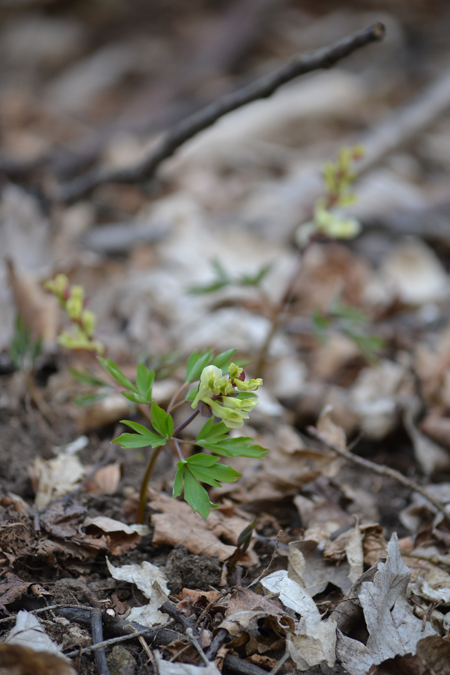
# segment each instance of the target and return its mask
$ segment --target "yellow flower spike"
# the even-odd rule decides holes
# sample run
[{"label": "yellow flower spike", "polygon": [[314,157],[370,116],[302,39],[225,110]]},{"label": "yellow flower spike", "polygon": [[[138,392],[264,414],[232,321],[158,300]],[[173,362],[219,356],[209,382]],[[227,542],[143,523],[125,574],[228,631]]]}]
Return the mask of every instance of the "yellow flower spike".
[{"label": "yellow flower spike", "polygon": [[95,314],[90,310],[83,310],[81,317],[82,326],[87,335],[88,335],[90,339],[93,335],[95,330],[96,320]]},{"label": "yellow flower spike", "polygon": [[61,304],[64,304],[66,300],[65,294],[67,289],[69,285],[69,281],[68,277],[64,274],[61,273],[56,275],[54,279],[46,281],[44,285],[45,289],[53,293]]},{"label": "yellow flower spike", "polygon": [[70,296],[66,303],[66,310],[68,315],[70,319],[75,320],[80,319],[83,310],[84,298],[84,290],[81,286],[75,285],[70,288]]}]

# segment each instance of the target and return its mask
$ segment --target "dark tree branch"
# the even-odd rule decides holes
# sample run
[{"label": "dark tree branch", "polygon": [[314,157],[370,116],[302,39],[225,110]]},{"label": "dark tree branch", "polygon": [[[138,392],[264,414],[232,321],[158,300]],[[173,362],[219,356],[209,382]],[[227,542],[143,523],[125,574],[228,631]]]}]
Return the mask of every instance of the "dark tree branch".
[{"label": "dark tree branch", "polygon": [[161,162],[174,154],[179,147],[201,131],[209,127],[226,114],[256,100],[269,97],[281,86],[299,76],[315,70],[330,67],[343,58],[369,43],[382,40],[385,30],[383,24],[378,23],[354,33],[330,45],[317,50],[308,55],[297,55],[287,64],[275,73],[263,77],[233,93],[228,94],[177,124],[163,136],[157,145],[143,161],[130,167],[120,169],[96,168],[72,181],[62,185],[57,196],[57,200],[64,203],[70,203],[83,197],[99,186],[108,183],[120,183],[131,184],[151,179]]},{"label": "dark tree branch", "polygon": [[[95,608],[91,610],[91,625],[92,639],[94,644],[103,642],[102,610]],[[110,671],[107,662],[105,648],[100,648],[95,651],[95,658],[97,669],[100,675],[110,675]]]}]

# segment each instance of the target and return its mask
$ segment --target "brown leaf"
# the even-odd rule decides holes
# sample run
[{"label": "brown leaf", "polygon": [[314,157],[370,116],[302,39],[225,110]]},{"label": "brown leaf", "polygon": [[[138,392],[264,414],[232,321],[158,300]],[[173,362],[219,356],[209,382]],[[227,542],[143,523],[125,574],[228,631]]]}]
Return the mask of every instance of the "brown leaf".
[{"label": "brown leaf", "polygon": [[284,616],[286,614],[281,603],[275,599],[269,599],[264,596],[256,594],[248,589],[238,588],[231,595],[225,615],[229,616],[239,611],[264,611],[271,614]]},{"label": "brown leaf", "polygon": [[450,675],[450,639],[438,636],[429,636],[420,641],[417,646],[417,652],[415,656],[409,654],[405,656],[399,656],[385,661],[370,671],[371,675],[404,675],[408,672],[408,675]]},{"label": "brown leaf", "polygon": [[[183,545],[189,552],[199,555],[217,556],[222,563],[234,553],[239,535],[249,522],[237,516],[228,517],[216,510],[211,512],[206,522],[186,503],[152,491],[150,507],[159,513],[152,514],[152,523],[154,527],[153,544],[157,546],[162,544],[172,546]],[[248,566],[256,564],[258,559],[250,544],[250,548],[240,560],[240,564]],[[222,538],[233,543],[230,545],[222,543]]]},{"label": "brown leaf", "polygon": [[370,567],[380,559],[386,557],[387,551],[387,543],[384,534],[384,529],[379,525],[369,525],[360,527],[363,538],[364,564]]},{"label": "brown leaf", "polygon": [[5,611],[7,605],[13,602],[17,599],[21,597],[31,584],[31,582],[25,582],[11,572],[6,572],[0,583],[0,610]]},{"label": "brown leaf", "polygon": [[87,534],[94,535],[95,539],[91,536],[90,541],[94,543],[99,531],[104,534],[98,538],[101,543],[101,548],[106,547],[112,555],[120,555],[133,548],[141,541],[141,534],[148,532],[148,528],[138,525],[130,526],[113,519],[102,516],[91,518],[86,518],[83,524]]},{"label": "brown leaf", "polygon": [[116,462],[116,463],[105,466],[98,469],[92,478],[86,483],[84,488],[86,492],[97,494],[114,494],[117,490],[121,476],[122,462]]}]

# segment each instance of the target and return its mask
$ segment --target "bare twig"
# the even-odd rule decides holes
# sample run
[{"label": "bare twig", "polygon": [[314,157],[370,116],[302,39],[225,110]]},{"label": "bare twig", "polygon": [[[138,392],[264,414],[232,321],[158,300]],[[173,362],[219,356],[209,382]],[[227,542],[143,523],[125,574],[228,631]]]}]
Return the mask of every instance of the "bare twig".
[{"label": "bare twig", "polygon": [[193,624],[189,620],[180,610],[170,603],[171,602],[166,601],[161,605],[160,610],[168,615],[178,623],[182,625],[185,630],[193,628]]},{"label": "bare twig", "polygon": [[224,643],[230,636],[229,632],[224,628],[219,628],[210,645],[206,653],[206,656],[209,661],[213,661],[217,655],[218,651]]},{"label": "bare twig", "polygon": [[260,574],[254,581],[249,584],[249,588],[252,586],[256,585],[266,576],[274,561],[278,553],[279,541],[282,531],[280,530],[277,535],[274,549],[272,553],[271,558],[268,564]]},{"label": "bare twig", "polygon": [[199,654],[204,664],[204,665],[208,666],[209,665],[209,661],[194,634],[192,627],[190,627],[186,629],[186,634],[192,644],[195,648]]},{"label": "bare twig", "polygon": [[[88,654],[122,642],[128,641],[135,638],[138,639],[143,636],[149,635],[154,636],[155,632],[155,628],[144,628],[140,631],[136,631],[135,628],[131,633],[111,638],[95,644],[89,647],[74,650],[65,654],[65,657],[72,658],[81,654]],[[174,640],[176,635],[174,632]]]},{"label": "bare twig", "polygon": [[[91,610],[91,623],[92,639],[94,644],[103,642],[102,612],[100,609],[94,609]],[[110,672],[106,658],[106,653],[104,648],[100,648],[95,651],[95,660],[99,675],[110,675]]]},{"label": "bare twig", "polygon": [[224,659],[222,672],[226,675],[229,673],[233,673],[235,675],[267,675],[267,671],[252,663],[239,659],[228,652]]},{"label": "bare twig", "polygon": [[96,168],[72,181],[62,185],[57,196],[57,200],[64,203],[69,203],[85,196],[97,187],[106,183],[120,183],[131,184],[150,179],[161,162],[172,155],[183,144],[201,131],[209,127],[226,114],[256,100],[271,96],[279,87],[299,76],[318,69],[330,67],[356,50],[372,42],[382,40],[385,28],[380,22],[354,33],[331,45],[322,48],[308,55],[297,55],[287,64],[275,73],[261,78],[237,91],[223,97],[182,121],[167,132],[156,146],[144,160],[130,167],[118,169]]},{"label": "bare twig", "polygon": [[448,521],[449,515],[442,503],[429,494],[426,490],[413,480],[409,479],[399,472],[385,465],[381,465],[353,454],[331,442],[314,427],[308,427],[308,433],[334,452],[352,463],[363,467],[382,476],[391,478],[397,481],[406,487],[420,494],[432,504],[444,517]]}]

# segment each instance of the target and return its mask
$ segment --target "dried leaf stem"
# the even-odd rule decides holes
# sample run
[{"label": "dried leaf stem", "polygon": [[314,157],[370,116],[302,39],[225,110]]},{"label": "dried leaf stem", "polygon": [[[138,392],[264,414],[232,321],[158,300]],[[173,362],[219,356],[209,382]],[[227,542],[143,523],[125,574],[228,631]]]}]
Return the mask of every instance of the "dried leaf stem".
[{"label": "dried leaf stem", "polygon": [[126,168],[114,169],[98,167],[61,186],[56,198],[59,202],[70,203],[87,195],[98,186],[108,183],[119,183],[130,184],[142,182],[151,178],[162,161],[173,155],[180,146],[200,132],[209,127],[226,114],[256,100],[269,97],[281,86],[297,77],[318,69],[329,68],[356,50],[383,38],[385,30],[383,24],[377,23],[352,34],[330,45],[317,50],[308,55],[298,54],[288,63],[273,74],[265,76],[238,90],[223,97],[183,120],[166,133],[143,161]]},{"label": "dried leaf stem", "polygon": [[428,491],[414,481],[409,479],[399,472],[385,465],[381,465],[353,454],[347,450],[344,450],[335,444],[331,442],[314,427],[308,427],[307,432],[313,437],[318,440],[329,449],[335,452],[335,453],[356,465],[361,466],[379,475],[391,478],[397,481],[406,487],[420,494],[432,504],[444,517],[447,521],[449,518],[449,514],[446,510],[444,504],[437,500],[427,492]]}]

